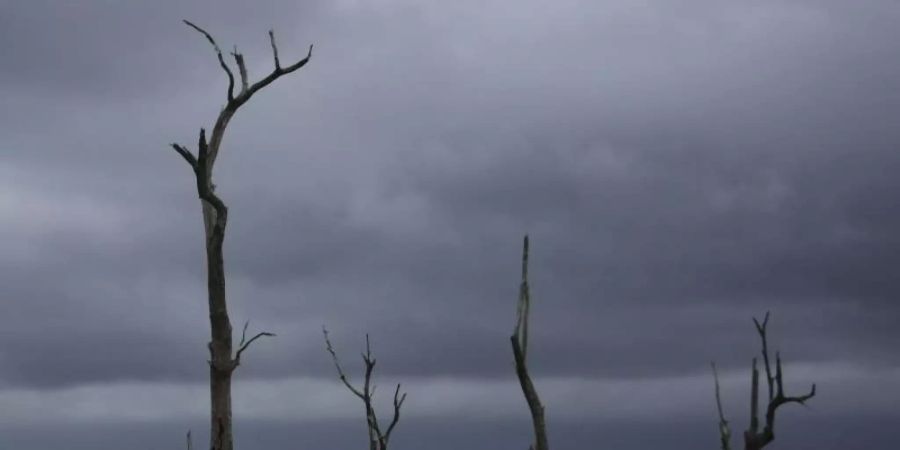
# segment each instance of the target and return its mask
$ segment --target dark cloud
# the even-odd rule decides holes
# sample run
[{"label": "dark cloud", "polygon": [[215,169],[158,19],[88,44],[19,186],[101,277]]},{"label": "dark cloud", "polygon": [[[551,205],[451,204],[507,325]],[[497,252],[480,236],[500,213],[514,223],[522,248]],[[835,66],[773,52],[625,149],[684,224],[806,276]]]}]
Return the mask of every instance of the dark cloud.
[{"label": "dark cloud", "polygon": [[[508,337],[513,322],[521,234],[532,234],[534,372],[540,376],[651,378],[701,373],[713,357],[726,368],[743,368],[758,349],[749,318],[773,309],[773,340],[793,364],[836,363],[871,369],[897,367],[898,257],[900,142],[900,67],[895,54],[899,8],[891,1],[767,1],[741,5],[709,1],[648,4],[567,0],[548,5],[461,1],[448,4],[390,1],[342,2],[154,2],[0,2],[0,97],[0,236],[7,245],[0,257],[0,281],[6,306],[1,317],[0,381],[4,387],[46,389],[128,380],[180,382],[203,381],[206,333],[200,217],[189,171],[166,144],[195,142],[198,127],[208,127],[224,101],[225,80],[207,43],[179,21],[189,17],[209,29],[226,50],[236,43],[248,56],[254,78],[271,69],[265,30],[277,29],[283,58],[300,55],[310,41],[318,48],[309,67],[261,93],[237,115],[227,137],[215,176],[232,212],[226,254],[233,322],[278,332],[280,338],[258,345],[241,375],[257,381],[297,375],[332,376],[319,331],[326,323],[346,359],[354,358],[366,331],[372,334],[384,376],[510,377]],[[600,423],[595,435],[556,431],[561,446],[573,448],[615,431],[698,445],[713,427]],[[875,433],[871,421],[838,419],[846,431],[813,440],[785,435],[782,445],[800,448]],[[470,428],[474,448],[500,445],[523,433],[499,423]],[[62,431],[42,437],[105,447],[76,431]],[[288,442],[281,425],[257,424],[260,438]],[[449,432],[424,424],[401,447]],[[23,448],[27,431],[7,430],[12,447]],[[343,442],[323,431],[322,442]]]}]

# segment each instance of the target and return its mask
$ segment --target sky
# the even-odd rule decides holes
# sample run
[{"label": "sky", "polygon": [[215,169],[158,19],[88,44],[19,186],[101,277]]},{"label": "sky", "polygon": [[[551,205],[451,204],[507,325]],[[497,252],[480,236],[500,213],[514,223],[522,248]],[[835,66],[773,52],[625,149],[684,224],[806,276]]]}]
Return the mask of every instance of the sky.
[{"label": "sky", "polygon": [[325,325],[352,381],[360,381],[366,332],[378,360],[376,405],[383,416],[390,415],[390,386],[399,382],[409,394],[391,444],[396,449],[525,449],[531,441],[530,418],[515,376],[509,339],[515,320],[522,235],[531,235],[532,312],[529,365],[547,411],[549,441],[554,449],[717,449],[717,423],[710,360],[719,365],[724,407],[737,440],[749,421],[750,362],[760,349],[751,319],[771,311],[770,346],[782,352],[788,394],[802,394],[815,381],[819,393],[806,405],[780,408],[773,449],[895,449],[900,415],[900,278],[893,274],[900,265],[900,57],[900,3],[888,0],[554,0],[382,0],[226,1],[0,0],[0,294],[0,448],[19,450],[183,449],[187,429],[204,446],[208,426],[207,321],[202,221],[191,171],[168,144],[194,145],[200,127],[210,128],[225,100],[227,82],[207,41],[180,21],[187,18],[211,32],[225,50],[237,44],[255,81],[273,69],[266,31],[275,28],[282,62],[298,60],[315,43],[310,64],[264,89],[237,113],[227,132],[213,178],[230,210],[225,251],[231,321],[278,334],[253,344],[235,375],[234,406],[236,448],[365,448],[364,406],[338,381],[320,333]]}]

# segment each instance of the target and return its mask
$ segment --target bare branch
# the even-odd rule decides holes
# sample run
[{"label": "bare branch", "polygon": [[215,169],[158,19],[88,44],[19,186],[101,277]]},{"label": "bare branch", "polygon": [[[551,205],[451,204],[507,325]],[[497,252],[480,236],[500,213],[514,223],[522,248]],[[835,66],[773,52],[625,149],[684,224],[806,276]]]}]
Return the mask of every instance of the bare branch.
[{"label": "bare branch", "polygon": [[240,347],[236,353],[235,360],[239,360],[242,352],[246,350],[254,341],[261,337],[275,337],[276,335],[270,332],[262,332],[258,333]]},{"label": "bare branch", "polygon": [[724,414],[721,402],[719,379],[715,362],[713,361],[711,365],[714,377],[715,385],[715,397],[719,420],[719,432],[720,436],[721,450],[730,450],[730,440],[731,434],[729,426]]},{"label": "bare branch", "polygon": [[340,379],[348,389],[358,397],[365,400],[364,394],[350,384],[349,379],[344,372],[341,366],[337,355],[329,339],[327,330],[323,325],[323,333],[327,351],[331,354],[332,358]]},{"label": "bare branch", "polygon": [[[372,376],[376,361],[371,355],[370,339],[368,333],[366,335],[366,353],[362,356],[365,366],[365,374],[363,390],[364,397],[363,399],[366,411],[367,418],[371,431],[378,440],[379,444],[381,442],[382,434],[374,408],[372,401],[374,395],[375,387],[372,383]],[[379,450],[385,446],[379,445]]]},{"label": "bare branch", "polygon": [[239,73],[241,78],[241,93],[246,92],[249,86],[249,81],[248,74],[245,63],[243,55],[237,51],[237,47],[235,46],[232,53],[231,53],[234,58],[239,69]]},{"label": "bare branch", "polygon": [[207,239],[219,243],[224,239],[224,231],[227,221],[228,208],[224,203],[214,192],[214,186],[211,181],[211,163],[214,153],[210,151],[206,138],[205,129],[201,127],[198,140],[198,153],[197,162],[195,170],[198,195],[201,199],[209,203],[214,209],[216,214],[212,232],[208,234]]},{"label": "bare branch", "polygon": [[275,337],[276,335],[270,332],[262,332],[258,333],[252,337],[248,341],[246,338],[246,332],[249,325],[249,321],[246,321],[243,328],[242,333],[241,339],[238,347],[239,347],[235,355],[233,363],[236,368],[240,363],[242,353],[249,348],[250,345],[256,340],[262,337]]},{"label": "bare branch", "polygon": [[229,102],[234,101],[234,84],[235,82],[233,73],[225,61],[222,52],[220,48],[212,36],[206,31],[198,26],[187,20],[183,20],[184,23],[204,35],[213,47],[217,55],[220,65],[227,75],[229,80],[228,97]]},{"label": "bare branch", "polygon": [[762,353],[766,366],[767,378],[769,393],[769,400],[766,410],[765,424],[761,433],[759,430],[757,412],[758,372],[756,368],[756,361],[754,357],[753,372],[753,395],[751,407],[751,426],[744,434],[746,450],[760,450],[774,440],[774,432],[777,408],[788,403],[797,403],[802,405],[816,394],[816,387],[814,383],[809,393],[801,396],[786,396],[784,392],[782,364],[780,354],[776,351],[775,364],[775,374],[772,376],[769,361],[766,329],[769,317],[768,311],[762,323],[754,319],[754,323],[762,343]]},{"label": "bare branch", "polygon": [[274,61],[275,70],[277,71],[281,69],[280,62],[278,54],[278,51],[275,39],[274,30],[270,29],[268,33],[269,35]]},{"label": "bare branch", "polygon": [[176,143],[172,143],[171,145],[174,150],[185,159],[194,171],[196,171],[198,167],[198,161],[190,151],[184,147]]},{"label": "bare branch", "polygon": [[323,333],[326,344],[326,349],[331,355],[340,379],[345,386],[364,403],[370,450],[386,450],[390,436],[399,421],[401,407],[406,398],[406,393],[400,394],[400,384],[396,387],[393,400],[394,414],[391,422],[386,432],[382,432],[373,404],[376,387],[372,382],[372,376],[377,359],[372,357],[370,341],[368,334],[366,336],[366,351],[361,356],[365,365],[365,376],[361,392],[350,383],[341,366],[328,336],[327,328],[323,327]]},{"label": "bare branch", "polygon": [[243,346],[246,340],[246,332],[249,326],[249,321],[250,320],[246,321],[242,329],[242,333],[240,342],[239,343],[239,347]]},{"label": "bare branch", "polygon": [[[307,64],[311,56],[313,45],[310,45],[308,49],[308,53],[306,57],[291,65],[285,68],[276,67],[269,75],[256,83],[254,83],[244,95],[247,99],[258,91],[282,76],[293,72],[301,68]],[[275,51],[277,54],[277,46]]]},{"label": "bare branch", "polygon": [[388,440],[390,435],[395,427],[399,420],[400,414],[400,409],[402,405],[406,398],[406,393],[404,393],[398,398],[399,392],[401,385],[398,383],[396,387],[393,399],[394,415],[392,420],[384,436],[385,440]]},{"label": "bare branch", "polygon": [[772,401],[774,395],[773,388],[773,383],[774,379],[771,373],[766,336],[766,332],[768,321],[771,313],[768,310],[761,325],[754,317],[753,321],[762,342],[762,353],[764,361],[768,386],[768,400]]},{"label": "bare branch", "polygon": [[[205,165],[209,163],[207,161],[208,157],[208,146],[205,134],[205,128],[201,127],[198,139],[198,162],[201,162]],[[205,173],[204,176],[209,177]]]}]

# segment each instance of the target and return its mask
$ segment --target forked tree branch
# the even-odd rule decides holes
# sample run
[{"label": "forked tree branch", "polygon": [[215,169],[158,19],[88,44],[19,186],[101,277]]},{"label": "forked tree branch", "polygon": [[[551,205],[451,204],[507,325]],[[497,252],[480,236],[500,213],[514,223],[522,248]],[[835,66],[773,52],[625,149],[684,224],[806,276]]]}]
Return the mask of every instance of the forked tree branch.
[{"label": "forked tree branch", "polygon": [[249,348],[249,347],[253,342],[261,337],[275,337],[276,335],[270,332],[260,332],[255,335],[248,340],[246,338],[246,332],[249,325],[249,321],[246,321],[243,328],[242,333],[241,339],[233,361],[234,367],[240,365],[242,353]]},{"label": "forked tree branch", "polygon": [[394,413],[393,418],[385,434],[385,440],[387,440],[398,422],[400,417],[400,409],[402,405],[406,398],[406,392],[400,395],[400,391],[401,385],[398,383],[395,389],[393,400],[393,405]]},{"label": "forked tree branch", "polygon": [[235,60],[241,80],[241,91],[235,96],[235,77],[233,71],[226,62],[220,47],[210,33],[188,20],[184,20],[183,22],[200,33],[208,40],[215,50],[220,65],[228,77],[229,84],[227,94],[228,102],[219,115],[214,126],[209,144],[210,152],[206,169],[211,175],[212,168],[218,154],[219,146],[228,123],[237,110],[244,104],[257,92],[282,76],[289,74],[305,66],[310,61],[313,45],[310,45],[306,56],[293,64],[282,68],[279,58],[273,30],[269,31],[270,44],[272,48],[274,60],[274,68],[271,73],[255,83],[250,83],[243,54],[239,53],[236,48],[231,54]]},{"label": "forked tree branch", "polygon": [[176,143],[171,144],[172,148],[190,165],[195,174],[198,196],[215,209],[216,219],[213,225],[212,233],[207,238],[221,243],[224,238],[224,231],[227,221],[228,208],[220,198],[215,194],[213,185],[211,181],[210,158],[209,144],[206,139],[205,129],[201,127],[198,140],[198,153],[197,158],[185,147]]},{"label": "forked tree branch", "polygon": [[767,341],[767,327],[769,316],[768,311],[762,323],[754,318],[754,322],[762,344],[762,354],[765,365],[769,400],[767,404],[763,429],[759,432],[759,420],[758,393],[759,373],[756,363],[756,359],[753,360],[751,394],[751,424],[744,434],[745,450],[760,450],[774,440],[774,433],[777,408],[789,403],[797,403],[803,405],[816,394],[816,385],[812,384],[810,391],[806,394],[798,396],[788,396],[784,394],[783,377],[783,372],[780,354],[776,352],[774,377],[772,376]]},{"label": "forked tree branch", "polygon": [[326,345],[326,349],[331,356],[341,381],[350,391],[364,402],[370,450],[387,450],[390,437],[400,419],[400,410],[406,398],[406,393],[400,394],[400,383],[396,386],[393,398],[393,418],[387,429],[384,433],[379,424],[372,400],[375,392],[375,387],[372,383],[372,376],[376,361],[372,356],[368,333],[366,337],[366,351],[361,355],[365,366],[365,376],[362,391],[352,385],[340,364],[339,360],[328,336],[327,328],[323,327],[323,334]]},{"label": "forked tree branch", "polygon": [[276,59],[276,67],[269,75],[252,85],[244,95],[247,99],[258,91],[277,79],[282,76],[293,72],[301,68],[306,65],[311,57],[313,47],[312,43],[308,48],[308,53],[304,58],[289,66],[284,68],[280,67],[280,64],[277,59],[278,51],[273,37],[270,42],[271,42],[273,49],[273,54]]}]

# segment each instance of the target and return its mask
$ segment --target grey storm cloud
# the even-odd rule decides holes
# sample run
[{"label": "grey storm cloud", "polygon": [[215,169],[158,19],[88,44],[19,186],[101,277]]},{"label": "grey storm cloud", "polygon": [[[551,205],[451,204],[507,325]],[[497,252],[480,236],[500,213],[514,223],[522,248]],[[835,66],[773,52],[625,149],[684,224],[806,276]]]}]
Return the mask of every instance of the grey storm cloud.
[{"label": "grey storm cloud", "polygon": [[[900,282],[893,273],[900,263],[900,208],[894,197],[900,190],[900,63],[896,57],[900,8],[891,1],[644,2],[563,0],[554,2],[423,2],[402,0],[307,2],[95,2],[0,1],[0,236],[5,244],[0,260],[4,312],[0,317],[0,399],[40,402],[41,396],[111,385],[120,396],[144,386],[173,385],[171,397],[204,381],[207,335],[201,220],[189,170],[167,144],[192,144],[224,103],[226,81],[207,42],[180,22],[185,17],[209,29],[226,50],[234,44],[247,55],[252,78],[271,70],[266,30],[275,28],[283,60],[301,57],[311,42],[316,48],[309,66],[269,87],[238,113],[226,136],[214,181],[232,212],[225,248],[233,321],[280,335],[255,347],[237,378],[261,385],[299,377],[335,381],[320,335],[325,324],[348,362],[371,332],[382,376],[398,380],[466,380],[488,386],[513,379],[508,337],[513,325],[521,235],[533,236],[533,370],[538,379],[632,380],[705,379],[711,358],[732,373],[745,371],[758,346],[750,318],[773,310],[772,338],[790,367],[855,368],[839,398],[853,398],[854,384],[898,368]],[[688,448],[715,444],[715,429],[691,414],[681,430],[653,415],[597,416],[591,432],[579,432],[575,414],[561,413],[550,434],[564,449],[582,446],[606,432],[618,437],[653,429]],[[890,442],[866,408],[822,401],[822,417],[792,413],[784,432],[792,448],[844,448],[842,435],[872,435],[874,450]],[[67,441],[83,448],[111,448],[111,442],[65,425],[29,443],[33,424],[1,425],[0,443],[28,450]],[[518,444],[521,433],[506,416],[475,425],[457,416],[449,429],[472,429],[472,449]],[[294,425],[256,416],[237,432],[240,439],[287,443]],[[92,422],[111,436],[183,432],[184,427],[156,419],[113,427],[101,415]],[[458,436],[410,412],[396,445],[417,447],[430,436]],[[295,420],[317,446],[340,445],[337,422],[313,428],[305,415]],[[845,434],[801,436],[819,421],[846,429]],[[804,369],[792,383],[815,381],[816,373]],[[652,439],[624,443],[620,449],[652,445]],[[564,396],[547,410],[568,408]]]}]

